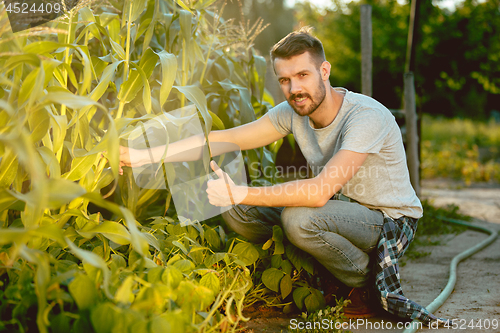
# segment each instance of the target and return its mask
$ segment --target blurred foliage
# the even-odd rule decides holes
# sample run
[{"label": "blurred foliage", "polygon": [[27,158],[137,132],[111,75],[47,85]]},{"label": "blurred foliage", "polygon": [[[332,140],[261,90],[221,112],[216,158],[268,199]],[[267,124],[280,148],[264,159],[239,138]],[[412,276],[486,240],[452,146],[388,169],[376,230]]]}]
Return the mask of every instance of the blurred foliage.
[{"label": "blurred foliage", "polygon": [[424,117],[422,124],[422,143],[421,147],[422,157],[422,178],[446,177],[462,180],[469,186],[472,182],[500,182],[500,124],[492,120],[487,123],[465,119],[436,119],[429,117]]},{"label": "blurred foliage", "polygon": [[[415,79],[418,107],[424,113],[487,119],[492,111],[499,109],[500,101],[500,41],[497,37],[500,33],[500,4],[498,0],[481,1],[467,0],[459,3],[457,8],[454,12],[436,6],[437,1],[421,1],[419,28],[416,39]],[[377,0],[355,1],[332,0],[333,8],[321,13],[308,3],[297,4],[296,16],[301,25],[313,25],[316,34],[324,44],[327,58],[332,64],[331,82],[333,86],[343,86],[354,91],[361,91],[360,21],[360,5],[366,3],[372,5],[373,47],[373,97],[388,107],[397,109],[402,107],[403,76],[406,53],[410,5],[396,0]]]}]

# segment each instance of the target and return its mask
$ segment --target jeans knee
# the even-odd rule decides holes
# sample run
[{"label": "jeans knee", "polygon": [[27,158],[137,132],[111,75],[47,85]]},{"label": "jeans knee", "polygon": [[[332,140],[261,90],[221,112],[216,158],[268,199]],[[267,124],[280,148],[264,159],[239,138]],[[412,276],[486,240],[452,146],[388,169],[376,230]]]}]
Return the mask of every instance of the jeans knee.
[{"label": "jeans knee", "polygon": [[286,207],[281,214],[281,218],[284,232],[289,241],[298,247],[298,243],[305,238],[311,228],[311,222],[312,210],[315,208],[303,207]]}]

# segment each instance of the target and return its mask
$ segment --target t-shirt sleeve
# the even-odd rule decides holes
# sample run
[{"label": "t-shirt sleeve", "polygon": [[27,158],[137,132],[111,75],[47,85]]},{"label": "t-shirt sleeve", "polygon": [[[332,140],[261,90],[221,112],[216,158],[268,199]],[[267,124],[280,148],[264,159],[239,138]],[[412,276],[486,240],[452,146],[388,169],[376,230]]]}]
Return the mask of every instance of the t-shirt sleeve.
[{"label": "t-shirt sleeve", "polygon": [[276,106],[267,112],[268,115],[271,122],[278,132],[285,135],[292,133],[292,121],[293,111],[290,107],[286,101]]},{"label": "t-shirt sleeve", "polygon": [[367,109],[359,111],[352,115],[345,125],[342,131],[342,140],[341,149],[348,150],[360,153],[379,153],[389,132],[392,125],[389,118],[380,110],[374,109]]}]

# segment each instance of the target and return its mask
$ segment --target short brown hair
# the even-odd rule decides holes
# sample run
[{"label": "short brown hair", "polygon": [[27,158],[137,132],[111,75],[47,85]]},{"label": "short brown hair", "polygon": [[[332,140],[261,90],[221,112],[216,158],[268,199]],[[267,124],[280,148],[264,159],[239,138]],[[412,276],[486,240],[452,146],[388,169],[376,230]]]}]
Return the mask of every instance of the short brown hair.
[{"label": "short brown hair", "polygon": [[294,56],[309,52],[309,53],[316,64],[318,68],[326,60],[324,52],[323,46],[320,40],[312,35],[312,27],[306,26],[298,30],[290,33],[273,46],[270,52],[271,58],[273,65],[276,58],[288,59]]}]

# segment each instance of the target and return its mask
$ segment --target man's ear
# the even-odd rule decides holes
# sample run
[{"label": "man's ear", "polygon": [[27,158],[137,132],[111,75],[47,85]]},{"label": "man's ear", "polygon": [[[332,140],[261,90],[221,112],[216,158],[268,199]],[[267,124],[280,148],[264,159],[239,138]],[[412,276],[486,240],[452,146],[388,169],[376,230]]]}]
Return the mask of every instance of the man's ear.
[{"label": "man's ear", "polygon": [[320,69],[320,71],[322,79],[324,80],[328,80],[330,75],[331,68],[331,64],[327,61],[325,61],[321,64]]}]

